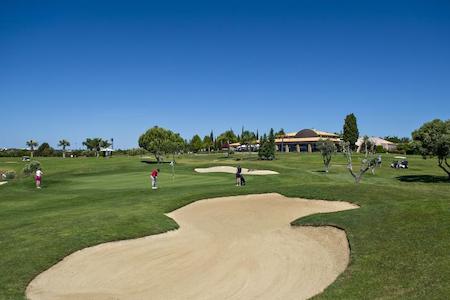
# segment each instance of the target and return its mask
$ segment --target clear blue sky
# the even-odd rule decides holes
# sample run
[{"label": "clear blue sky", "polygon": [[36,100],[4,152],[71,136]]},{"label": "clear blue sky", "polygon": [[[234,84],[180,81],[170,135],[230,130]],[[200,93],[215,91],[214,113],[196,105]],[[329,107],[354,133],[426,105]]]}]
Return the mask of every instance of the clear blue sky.
[{"label": "clear blue sky", "polygon": [[361,134],[407,136],[424,122],[435,118],[448,119],[450,115],[450,1],[317,1],[116,1],[39,1],[1,0],[0,5],[0,147],[24,147],[26,140],[48,141],[53,147],[61,137],[70,140],[73,146],[79,146],[86,137],[114,138],[118,147],[132,147],[137,145],[138,136],[153,125],[167,127],[189,138],[195,133],[206,135],[213,129],[216,135],[230,127],[239,132],[242,126],[252,130],[266,131],[271,127],[294,131],[305,127],[340,132],[346,113],[356,113]]}]

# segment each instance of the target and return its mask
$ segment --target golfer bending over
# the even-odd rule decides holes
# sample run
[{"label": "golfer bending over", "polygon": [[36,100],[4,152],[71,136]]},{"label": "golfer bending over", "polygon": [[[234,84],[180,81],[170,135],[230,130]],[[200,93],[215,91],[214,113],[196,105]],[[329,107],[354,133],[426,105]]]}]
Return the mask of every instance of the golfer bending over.
[{"label": "golfer bending over", "polygon": [[151,176],[152,189],[157,189],[157,182],[158,172],[161,170],[157,169],[154,169],[152,172],[150,178]]}]

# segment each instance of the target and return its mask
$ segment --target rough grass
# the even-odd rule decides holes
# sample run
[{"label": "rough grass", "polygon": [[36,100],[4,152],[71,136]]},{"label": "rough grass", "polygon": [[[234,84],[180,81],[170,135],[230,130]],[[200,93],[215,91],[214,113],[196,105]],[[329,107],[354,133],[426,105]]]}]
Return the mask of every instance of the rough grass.
[{"label": "rough grass", "polygon": [[[315,154],[282,154],[277,161],[257,161],[254,156],[243,154],[228,159],[218,155],[199,155],[179,158],[174,179],[167,164],[161,164],[160,189],[152,192],[149,181],[149,173],[155,165],[142,163],[139,157],[114,157],[110,159],[84,158],[69,159],[51,158],[39,158],[45,173],[42,190],[35,190],[32,178],[23,177],[0,187],[0,299],[23,299],[26,286],[35,276],[74,251],[103,242],[138,237],[174,229],[178,225],[163,214],[194,201],[210,197],[251,193],[277,192],[285,195],[315,199],[346,200],[360,205],[361,209],[328,214],[320,214],[293,221],[293,225],[310,224],[330,224],[346,229],[352,250],[350,267],[317,299],[386,299],[411,298],[443,299],[450,295],[450,183],[443,177],[434,160],[423,160],[418,157],[410,157],[410,170],[394,170],[389,168],[390,156],[385,154],[383,165],[374,175],[366,174],[359,185],[355,184],[345,168],[345,162],[341,156],[334,157],[329,175],[324,173],[321,158]],[[247,176],[247,186],[239,188],[234,186],[234,176],[230,174],[197,174],[192,170],[196,167],[204,167],[216,165],[235,165],[238,163],[247,168],[272,169],[282,174],[271,176]],[[0,158],[0,169],[14,169],[19,172],[25,164],[14,158]]]}]

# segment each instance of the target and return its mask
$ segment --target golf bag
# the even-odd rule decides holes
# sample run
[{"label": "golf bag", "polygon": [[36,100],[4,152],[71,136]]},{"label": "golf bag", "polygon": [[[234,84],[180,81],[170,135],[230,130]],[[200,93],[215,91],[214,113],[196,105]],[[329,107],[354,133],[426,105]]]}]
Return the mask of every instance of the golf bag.
[{"label": "golf bag", "polygon": [[241,186],[244,186],[246,183],[244,176],[241,174],[240,177]]}]

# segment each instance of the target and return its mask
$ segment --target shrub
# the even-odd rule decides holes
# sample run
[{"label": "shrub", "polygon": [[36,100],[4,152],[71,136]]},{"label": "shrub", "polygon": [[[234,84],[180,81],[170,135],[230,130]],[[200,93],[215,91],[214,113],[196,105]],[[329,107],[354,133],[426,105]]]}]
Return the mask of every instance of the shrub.
[{"label": "shrub", "polygon": [[15,178],[16,176],[16,172],[11,170],[0,170],[0,181],[5,180],[11,180]]},{"label": "shrub", "polygon": [[4,150],[0,150],[0,157],[20,157],[29,155],[29,151],[28,150],[20,149],[2,149]]},{"label": "shrub", "polygon": [[68,154],[70,155],[68,156],[73,155],[76,157],[94,157],[96,156],[96,152],[95,151],[87,150],[74,150]]},{"label": "shrub", "polygon": [[2,176],[4,179],[5,180],[13,180],[16,176],[16,172],[14,171],[8,171],[4,173],[3,172]]},{"label": "shrub", "polygon": [[397,145],[397,150],[401,152],[403,154],[409,154],[407,155],[416,154],[416,155],[420,154],[419,148],[417,144],[414,142],[411,142],[407,143],[401,143]]},{"label": "shrub", "polygon": [[130,149],[126,151],[126,154],[130,156],[135,156],[148,154],[150,153],[146,150],[142,148],[132,148],[134,149]]},{"label": "shrub", "polygon": [[384,146],[378,145],[377,144],[375,151],[376,149],[376,153],[386,153],[386,150],[382,147]]},{"label": "shrub", "polygon": [[28,165],[27,163],[23,169],[23,173],[26,175],[29,175],[35,172],[41,166],[40,162],[36,161],[31,161]]},{"label": "shrub", "polygon": [[82,152],[82,156],[91,157],[95,157],[97,156],[97,152],[96,151],[86,150]]}]

